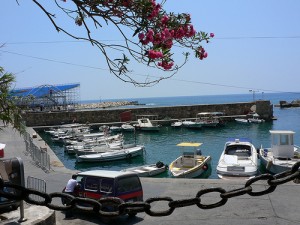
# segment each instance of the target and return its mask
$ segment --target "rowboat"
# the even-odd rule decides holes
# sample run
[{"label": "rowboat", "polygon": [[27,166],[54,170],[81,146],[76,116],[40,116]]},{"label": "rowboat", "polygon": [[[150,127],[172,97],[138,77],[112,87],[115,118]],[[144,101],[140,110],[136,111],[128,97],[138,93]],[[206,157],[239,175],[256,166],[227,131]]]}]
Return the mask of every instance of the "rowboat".
[{"label": "rowboat", "polygon": [[142,155],[144,150],[144,146],[140,145],[139,145],[135,147],[118,150],[113,150],[106,152],[102,153],[83,155],[79,155],[81,156],[76,155],[76,161],[79,162],[98,162],[111,161],[125,159],[130,159],[134,157]]},{"label": "rowboat", "polygon": [[148,177],[155,176],[164,172],[168,169],[168,166],[163,163],[159,161],[155,164],[143,165],[144,166],[133,167],[122,170],[120,171],[125,172],[132,172],[136,173],[139,177]]}]

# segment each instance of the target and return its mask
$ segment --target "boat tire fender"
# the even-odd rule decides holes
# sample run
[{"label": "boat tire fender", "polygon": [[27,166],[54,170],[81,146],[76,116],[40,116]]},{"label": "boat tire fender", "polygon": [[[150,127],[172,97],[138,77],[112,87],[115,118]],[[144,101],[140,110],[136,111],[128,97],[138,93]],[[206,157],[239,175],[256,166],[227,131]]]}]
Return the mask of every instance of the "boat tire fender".
[{"label": "boat tire fender", "polygon": [[202,168],[205,172],[206,171],[208,170],[208,165],[205,163]]},{"label": "boat tire fender", "polygon": [[130,153],[126,155],[126,158],[129,159],[132,157],[132,154]]}]

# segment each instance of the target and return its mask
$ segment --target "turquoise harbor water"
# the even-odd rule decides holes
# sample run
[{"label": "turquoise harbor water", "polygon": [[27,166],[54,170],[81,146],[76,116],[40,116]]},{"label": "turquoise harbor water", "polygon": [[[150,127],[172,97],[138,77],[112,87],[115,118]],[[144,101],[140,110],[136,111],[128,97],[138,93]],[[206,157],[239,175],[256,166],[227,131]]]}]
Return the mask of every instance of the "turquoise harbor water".
[{"label": "turquoise harbor water", "polygon": [[[202,153],[212,157],[211,167],[207,172],[204,177],[208,177],[211,179],[217,179],[216,166],[225,143],[228,138],[250,138],[255,146],[258,148],[262,145],[264,147],[269,147],[271,142],[270,137],[269,130],[292,130],[296,132],[295,137],[295,144],[300,145],[300,108],[291,108],[281,109],[274,106],[274,116],[278,119],[273,121],[260,124],[241,124],[234,122],[228,122],[224,127],[210,128],[204,128],[200,130],[191,130],[184,128],[173,128],[169,126],[163,126],[160,132],[153,133],[138,131],[134,137],[134,133],[124,133],[126,142],[134,142],[135,139],[138,144],[145,145],[144,157],[137,157],[130,160],[124,160],[108,162],[94,163],[76,163],[76,157],[71,155],[65,154],[63,146],[52,143],[50,137],[43,132],[39,133],[42,137],[54,151],[67,168],[79,170],[103,169],[108,170],[119,170],[130,167],[153,163],[160,161],[168,165],[181,154],[181,149],[175,145],[183,141],[199,142],[203,143],[202,148]],[[146,104],[147,107],[152,106],[201,104],[207,104],[252,101],[253,95],[249,94],[247,95],[208,96],[180,97],[164,98],[134,99],[141,103]],[[292,101],[299,98],[300,94],[283,93],[285,94],[264,94],[263,98],[270,101],[274,104],[278,104],[280,100]],[[158,177],[170,177],[169,172],[166,172]],[[256,97],[258,100],[258,93]]]}]

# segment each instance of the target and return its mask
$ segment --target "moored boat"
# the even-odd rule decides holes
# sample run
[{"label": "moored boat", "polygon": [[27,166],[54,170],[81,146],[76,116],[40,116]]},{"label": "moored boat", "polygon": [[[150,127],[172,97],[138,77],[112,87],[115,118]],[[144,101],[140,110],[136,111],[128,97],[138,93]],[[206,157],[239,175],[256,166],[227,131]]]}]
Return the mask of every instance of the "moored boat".
[{"label": "moored boat", "polygon": [[155,122],[154,122],[149,119],[157,119],[157,116],[153,115],[140,115],[138,119],[137,120],[137,124],[134,124],[134,126],[137,130],[148,131],[159,131],[161,126]]},{"label": "moored boat", "polygon": [[169,169],[173,178],[195,178],[201,176],[204,172],[208,170],[209,165],[211,161],[211,157],[209,156],[203,156],[200,149],[198,149],[202,144],[203,143],[183,142],[179,144],[176,145],[182,148],[182,155],[180,156],[176,159],[169,165]]},{"label": "moored boat", "polygon": [[164,172],[168,169],[168,166],[163,163],[159,161],[160,162],[158,162],[154,164],[145,165],[134,167],[129,168],[121,170],[123,172],[132,172],[136,173],[139,177],[148,177],[155,176]]},{"label": "moored boat", "polygon": [[287,130],[270,130],[271,136],[271,148],[265,148],[261,147],[259,151],[259,155],[260,161],[263,167],[269,172],[273,174],[284,172],[290,170],[295,163],[300,161],[300,147],[295,145],[294,144],[294,136],[295,132]]},{"label": "moored boat", "polygon": [[254,176],[258,174],[258,162],[257,151],[255,147],[249,139],[243,138],[245,139],[229,139],[225,144],[224,148],[217,165],[217,174],[219,178],[224,179],[234,179],[239,178],[247,180]]},{"label": "moored boat", "polygon": [[83,155],[79,155],[81,156],[76,155],[76,161],[79,162],[98,162],[111,161],[125,159],[130,159],[134,157],[142,155],[144,150],[144,146],[140,145],[138,145],[138,146],[130,148],[118,150],[114,150],[102,153],[93,154]]}]

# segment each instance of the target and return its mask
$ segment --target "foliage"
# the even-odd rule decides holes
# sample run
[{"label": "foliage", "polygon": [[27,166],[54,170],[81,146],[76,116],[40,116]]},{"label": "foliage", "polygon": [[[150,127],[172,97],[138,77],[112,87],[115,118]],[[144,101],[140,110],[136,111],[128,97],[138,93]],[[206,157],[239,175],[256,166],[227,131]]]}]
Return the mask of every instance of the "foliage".
[{"label": "foliage", "polygon": [[[58,32],[62,32],[76,39],[89,41],[92,45],[97,46],[105,57],[109,70],[120,79],[138,86],[149,86],[174,75],[186,62],[190,54],[189,52],[184,52],[182,62],[179,63],[175,62],[172,49],[175,45],[193,51],[195,56],[201,60],[207,57],[207,53],[201,43],[203,40],[206,44],[215,35],[202,32],[196,32],[192,24],[190,15],[186,13],[178,14],[172,13],[168,13],[162,8],[167,0],[161,0],[160,4],[153,0],[53,0],[58,8],[58,10],[73,20],[76,25],[83,27],[86,35],[82,36],[76,36],[59,25],[56,17],[59,13],[55,14],[50,12],[46,9],[45,3],[39,0],[32,0],[48,17]],[[165,76],[151,80],[141,81],[136,80],[131,76],[131,72],[127,67],[131,58],[147,66],[168,72]],[[124,40],[124,44],[105,44],[93,38],[91,28],[104,29],[104,25],[112,25],[117,29]],[[121,57],[114,59],[110,54],[111,49],[117,52],[121,52]],[[127,34],[128,28],[131,32],[132,36]]]},{"label": "foliage", "polygon": [[21,111],[15,104],[11,98],[10,100],[9,94],[11,85],[14,83],[15,79],[14,75],[10,73],[5,73],[4,69],[0,66],[0,119],[4,125],[4,126],[8,126],[10,123],[13,127],[13,128],[21,132],[22,134],[25,130],[25,128],[22,122]]}]

